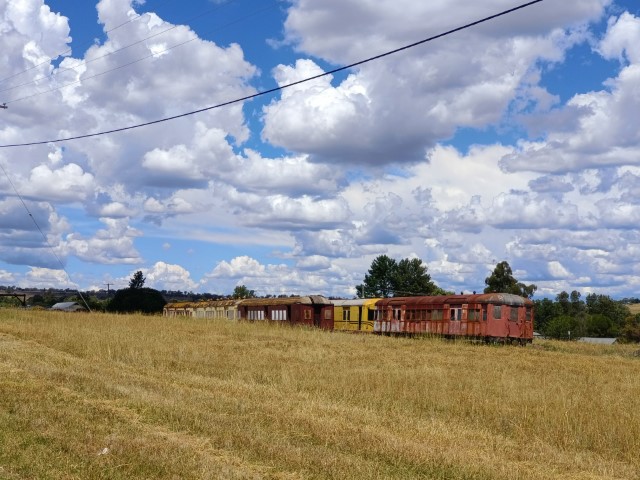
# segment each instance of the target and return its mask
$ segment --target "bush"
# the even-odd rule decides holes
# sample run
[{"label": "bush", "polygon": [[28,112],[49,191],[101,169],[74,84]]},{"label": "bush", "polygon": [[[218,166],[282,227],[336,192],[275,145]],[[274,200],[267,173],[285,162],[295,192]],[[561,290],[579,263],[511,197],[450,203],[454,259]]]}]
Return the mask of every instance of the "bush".
[{"label": "bush", "polygon": [[107,306],[107,311],[119,313],[131,313],[135,312],[148,313],[161,313],[166,302],[163,296],[159,291],[149,288],[129,288],[117,291],[114,297]]},{"label": "bush", "polygon": [[580,332],[579,324],[576,318],[567,315],[563,315],[552,318],[546,325],[544,332],[545,336],[551,338],[565,340],[575,339],[583,335],[581,331]]},{"label": "bush", "polygon": [[622,338],[627,341],[632,342],[640,342],[640,314],[636,314],[636,315],[628,317],[622,330]]}]

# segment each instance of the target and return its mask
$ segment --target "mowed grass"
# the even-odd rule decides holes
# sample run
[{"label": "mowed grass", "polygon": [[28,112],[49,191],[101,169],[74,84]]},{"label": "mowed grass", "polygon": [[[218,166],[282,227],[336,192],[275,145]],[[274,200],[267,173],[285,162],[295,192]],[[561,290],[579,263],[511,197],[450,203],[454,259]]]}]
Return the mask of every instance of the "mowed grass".
[{"label": "mowed grass", "polygon": [[600,346],[544,341],[525,347],[487,346],[425,338],[400,338],[350,334],[258,324],[100,314],[72,314],[0,309],[0,479],[207,479],[316,478],[361,479],[384,478],[489,479],[634,479],[640,478],[640,359],[634,355],[639,346]]}]

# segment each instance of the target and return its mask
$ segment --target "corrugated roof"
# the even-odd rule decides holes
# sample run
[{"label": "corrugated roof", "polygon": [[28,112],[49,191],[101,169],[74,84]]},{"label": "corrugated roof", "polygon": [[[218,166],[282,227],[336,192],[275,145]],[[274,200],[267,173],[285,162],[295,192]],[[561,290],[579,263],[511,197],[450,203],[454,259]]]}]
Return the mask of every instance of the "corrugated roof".
[{"label": "corrugated roof", "polygon": [[209,300],[193,302],[188,302],[184,301],[180,302],[171,302],[166,304],[165,308],[171,309],[186,308],[226,307],[234,306],[240,301],[238,300],[232,299],[230,300]]},{"label": "corrugated roof", "polygon": [[618,338],[605,338],[587,337],[583,337],[577,340],[580,342],[593,344],[610,345],[616,343],[617,339]]},{"label": "corrugated roof", "polygon": [[518,306],[533,305],[532,300],[517,295],[506,293],[484,293],[482,294],[456,295],[428,296],[404,297],[393,297],[382,299],[379,305],[402,305],[408,303],[422,305],[441,304],[458,305],[468,303],[495,304]]},{"label": "corrugated roof", "polygon": [[51,307],[52,310],[62,310],[79,309],[83,309],[85,308],[76,302],[58,302]]}]

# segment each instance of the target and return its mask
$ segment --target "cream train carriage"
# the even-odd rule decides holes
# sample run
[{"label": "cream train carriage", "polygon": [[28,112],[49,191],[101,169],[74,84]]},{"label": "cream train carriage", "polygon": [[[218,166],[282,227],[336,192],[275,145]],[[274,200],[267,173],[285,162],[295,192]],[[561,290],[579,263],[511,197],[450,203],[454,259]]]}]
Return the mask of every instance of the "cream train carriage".
[{"label": "cream train carriage", "polygon": [[238,304],[239,300],[212,300],[210,301],[188,302],[175,302],[166,304],[163,310],[163,316],[170,317],[188,316],[197,318],[234,320],[238,319]]}]

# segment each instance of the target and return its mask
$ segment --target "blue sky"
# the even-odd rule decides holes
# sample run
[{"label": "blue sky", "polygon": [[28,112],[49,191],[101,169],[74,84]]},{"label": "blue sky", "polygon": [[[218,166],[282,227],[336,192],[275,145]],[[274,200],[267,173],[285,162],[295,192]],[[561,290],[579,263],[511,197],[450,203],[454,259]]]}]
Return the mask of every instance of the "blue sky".
[{"label": "blue sky", "polygon": [[151,126],[79,140],[28,146],[5,147],[111,130],[197,110],[296,81],[424,39],[521,4],[507,0],[426,2],[343,0],[246,0],[173,2],[168,0],[79,2],[70,0],[0,0],[0,101],[9,105],[0,115],[0,285],[96,289],[125,287],[134,271],[142,270],[152,288],[227,294],[242,283],[262,294],[295,293],[352,297],[375,256],[421,258],[437,285],[455,291],[480,290],[498,261],[508,261],[519,280],[538,285],[537,296],[554,296],[562,290],[609,294],[615,297],[638,296],[640,265],[640,130],[637,126],[640,97],[640,5],[631,1],[590,0],[544,1],[495,20],[346,71],[244,102]]}]

